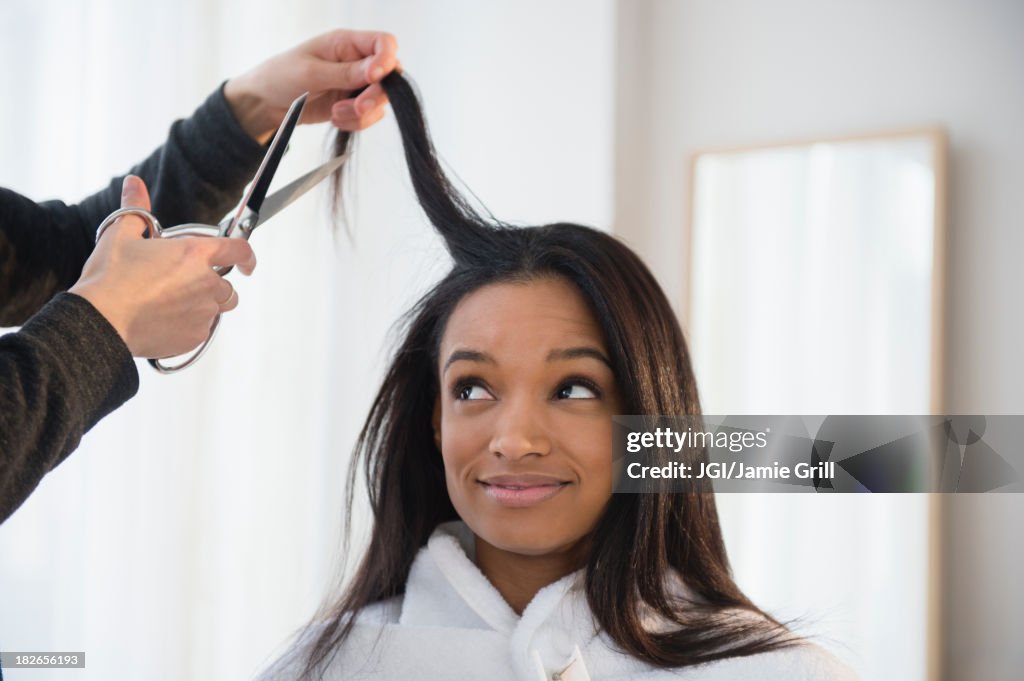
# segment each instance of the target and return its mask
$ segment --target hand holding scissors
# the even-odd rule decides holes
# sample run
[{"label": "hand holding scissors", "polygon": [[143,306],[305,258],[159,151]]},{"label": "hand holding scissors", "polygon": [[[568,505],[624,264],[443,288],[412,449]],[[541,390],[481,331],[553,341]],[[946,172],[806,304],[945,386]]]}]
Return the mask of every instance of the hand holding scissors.
[{"label": "hand holding scissors", "polygon": [[[267,192],[303,110],[308,95],[303,94],[293,102],[272,141],[252,181],[248,186],[237,208],[217,225],[191,223],[164,228],[150,212],[141,208],[122,208],[110,214],[97,229],[97,242],[118,218],[127,215],[138,216],[147,224],[149,238],[208,237],[224,237],[248,240],[255,228],[275,215],[339,168],[344,160],[343,156],[333,159],[294,181],[268,197]],[[212,340],[219,323],[219,313],[211,326],[209,336],[189,357],[179,364],[167,365],[157,359],[149,359],[150,364],[160,373],[172,373],[192,365],[202,356]],[[232,270],[231,266],[216,266],[212,269],[222,277]],[[230,298],[222,306],[230,304]]]}]

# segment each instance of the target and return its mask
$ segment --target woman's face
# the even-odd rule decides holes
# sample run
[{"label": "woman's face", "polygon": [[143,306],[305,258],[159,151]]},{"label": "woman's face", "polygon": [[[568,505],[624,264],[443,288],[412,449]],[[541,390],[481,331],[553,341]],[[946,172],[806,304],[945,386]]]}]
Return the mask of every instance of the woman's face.
[{"label": "woman's face", "polygon": [[479,538],[502,550],[534,556],[569,550],[589,533],[612,495],[612,415],[619,413],[620,399],[601,330],[580,292],[566,279],[550,277],[527,282],[489,284],[462,299],[451,315],[440,344],[439,365],[441,392],[434,413],[434,427],[443,458],[448,492],[457,512]]}]

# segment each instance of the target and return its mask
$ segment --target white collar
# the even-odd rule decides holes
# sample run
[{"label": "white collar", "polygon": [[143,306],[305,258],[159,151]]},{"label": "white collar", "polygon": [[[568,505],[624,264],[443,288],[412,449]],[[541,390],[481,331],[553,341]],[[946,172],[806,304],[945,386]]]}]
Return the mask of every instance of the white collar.
[{"label": "white collar", "polygon": [[451,521],[438,526],[414,561],[407,584],[400,619],[400,624],[426,626],[468,626],[472,628],[488,628],[509,636],[524,626],[534,628],[546,620],[569,593],[578,591],[583,570],[572,573],[541,589],[529,603],[522,616],[518,616],[493,585],[474,563],[475,539],[471,530],[461,521]]},{"label": "white collar", "polygon": [[[457,520],[438,527],[413,562],[402,602],[399,626],[474,629],[485,639],[507,647],[515,679],[550,679],[556,674],[565,681],[588,680],[587,665],[609,677],[634,678],[669,678],[682,677],[712,681],[739,678],[783,678],[792,681],[826,678],[853,680],[857,678],[814,645],[748,657],[730,659],[681,671],[656,669],[620,651],[603,635],[599,635],[583,589],[582,570],[571,574],[541,589],[519,617],[474,563],[474,536],[465,524]],[[679,593],[694,598],[694,594],[678,576],[672,581]],[[480,677],[488,677],[487,669],[483,669]]]},{"label": "white collar", "polygon": [[[584,645],[596,636],[596,628],[582,592],[582,569],[540,589],[519,617],[474,563],[475,543],[473,534],[462,521],[453,521],[439,526],[414,560],[406,586],[399,623],[410,626],[459,627],[490,630],[507,637],[513,661],[530,666],[519,670],[522,678],[531,678],[542,660],[563,663],[557,669],[563,670],[567,667],[582,668],[578,646]],[[566,680],[575,675],[564,675]]]}]

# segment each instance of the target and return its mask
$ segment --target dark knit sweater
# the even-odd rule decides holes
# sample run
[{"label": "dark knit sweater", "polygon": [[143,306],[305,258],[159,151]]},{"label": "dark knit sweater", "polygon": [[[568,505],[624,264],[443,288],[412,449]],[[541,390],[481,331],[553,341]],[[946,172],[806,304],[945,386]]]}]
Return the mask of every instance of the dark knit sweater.
[{"label": "dark knit sweater", "polygon": [[[124,342],[104,317],[84,298],[63,292],[75,282],[93,248],[96,226],[119,205],[122,176],[112,180],[107,188],[72,206],[56,201],[38,203],[0,187],[0,327],[22,325],[21,330],[0,337],[0,522],[8,518],[38,485],[43,476],[68,456],[88,429],[135,394],[138,388],[137,368]],[[215,224],[235,204],[262,157],[263,148],[246,134],[234,118],[219,88],[190,118],[173,123],[167,142],[131,171],[145,180],[151,195],[154,214],[165,227],[192,221]]]}]

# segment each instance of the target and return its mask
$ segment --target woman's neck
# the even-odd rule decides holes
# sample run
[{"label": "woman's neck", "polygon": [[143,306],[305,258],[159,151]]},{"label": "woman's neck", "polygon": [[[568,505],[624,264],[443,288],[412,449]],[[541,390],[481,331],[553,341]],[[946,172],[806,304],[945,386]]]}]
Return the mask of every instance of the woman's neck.
[{"label": "woman's neck", "polygon": [[536,556],[519,554],[495,547],[477,536],[475,540],[476,565],[519,616],[539,590],[582,567],[583,542],[562,551]]}]

